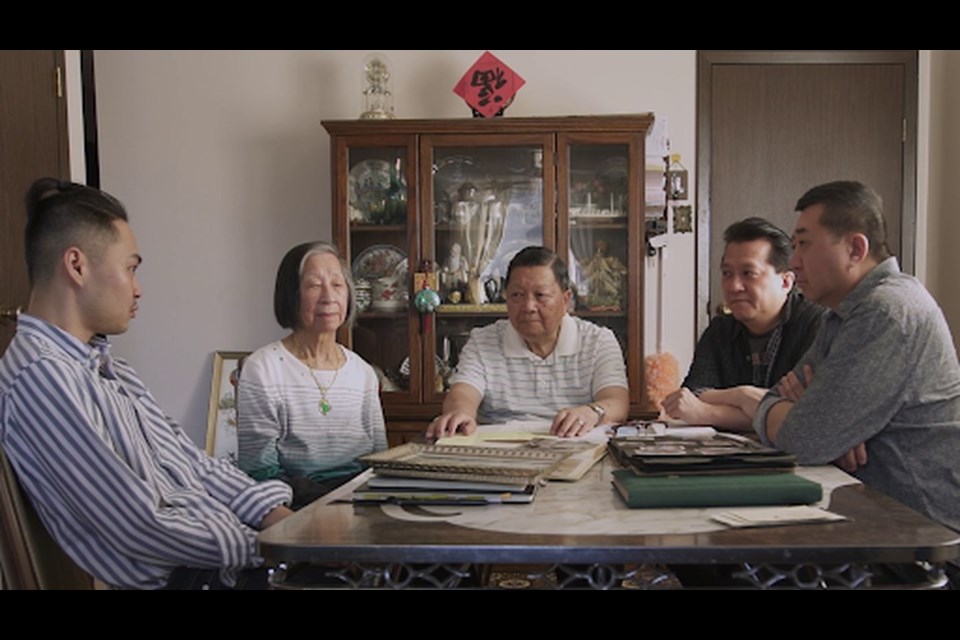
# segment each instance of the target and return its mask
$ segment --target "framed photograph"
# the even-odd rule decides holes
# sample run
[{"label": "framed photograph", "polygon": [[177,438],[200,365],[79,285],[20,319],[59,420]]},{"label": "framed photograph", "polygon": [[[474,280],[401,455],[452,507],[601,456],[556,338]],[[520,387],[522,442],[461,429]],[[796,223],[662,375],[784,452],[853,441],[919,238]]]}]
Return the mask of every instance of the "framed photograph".
[{"label": "framed photograph", "polygon": [[692,205],[679,205],[674,207],[674,233],[689,233],[693,231],[693,220]]},{"label": "framed photograph", "polygon": [[225,458],[236,465],[237,459],[237,406],[236,399],[237,385],[243,361],[251,352],[225,351],[214,352],[211,390],[208,413],[208,421],[206,435],[206,452],[216,458]]}]

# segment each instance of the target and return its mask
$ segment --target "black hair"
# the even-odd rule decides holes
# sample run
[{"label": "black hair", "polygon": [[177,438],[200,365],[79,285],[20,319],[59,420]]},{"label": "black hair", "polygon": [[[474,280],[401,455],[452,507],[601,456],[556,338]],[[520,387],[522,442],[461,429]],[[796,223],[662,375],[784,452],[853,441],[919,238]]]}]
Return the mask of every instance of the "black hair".
[{"label": "black hair", "polygon": [[117,240],[118,234],[114,222],[118,220],[127,221],[128,217],[124,206],[114,197],[95,188],[53,178],[40,178],[32,184],[25,197],[27,216],[24,238],[28,277],[31,285],[44,281],[52,276],[59,261],[68,248],[74,245],[95,258],[107,242]]},{"label": "black hair", "polygon": [[824,205],[824,209],[820,216],[819,224],[829,230],[838,238],[850,233],[862,234],[868,239],[870,255],[877,261],[883,261],[891,255],[887,242],[886,228],[881,197],[872,188],[859,182],[851,181],[838,181],[817,186],[809,190],[798,200],[795,210],[801,211],[818,204]]},{"label": "black hair", "polygon": [[550,267],[562,291],[568,290],[570,286],[567,268],[562,259],[554,252],[542,246],[528,246],[518,252],[510,262],[507,271],[506,281],[509,285],[511,274],[515,268],[526,267],[546,266]]},{"label": "black hair", "polygon": [[282,259],[277,272],[274,296],[274,311],[277,322],[283,328],[293,330],[299,328],[300,316],[300,289],[303,267],[310,256],[316,254],[331,254],[338,259],[343,275],[348,287],[348,300],[345,323],[348,327],[353,322],[355,309],[355,289],[349,266],[345,262],[334,245],[323,241],[315,241],[300,244],[290,249]]},{"label": "black hair", "polygon": [[724,231],[724,240],[725,244],[749,242],[757,240],[765,240],[769,242],[771,248],[768,258],[768,263],[773,266],[777,273],[782,273],[788,270],[792,253],[790,237],[787,233],[764,218],[756,217],[750,217],[734,223]]}]

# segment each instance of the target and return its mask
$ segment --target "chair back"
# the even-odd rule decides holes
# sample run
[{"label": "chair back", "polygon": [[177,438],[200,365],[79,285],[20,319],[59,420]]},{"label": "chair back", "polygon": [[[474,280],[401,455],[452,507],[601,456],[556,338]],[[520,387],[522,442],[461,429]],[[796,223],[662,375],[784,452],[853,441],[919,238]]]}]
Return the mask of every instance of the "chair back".
[{"label": "chair back", "polygon": [[50,536],[20,485],[15,474],[4,453],[0,449],[0,560],[3,576],[4,589],[94,589],[93,578],[80,569]]}]

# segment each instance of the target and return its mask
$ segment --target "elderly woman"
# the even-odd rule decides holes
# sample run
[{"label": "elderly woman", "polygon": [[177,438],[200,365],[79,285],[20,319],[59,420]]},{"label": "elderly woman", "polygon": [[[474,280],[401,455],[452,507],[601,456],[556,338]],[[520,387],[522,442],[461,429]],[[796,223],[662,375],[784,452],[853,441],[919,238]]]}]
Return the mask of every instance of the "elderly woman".
[{"label": "elderly woman", "polygon": [[527,247],[517,254],[508,267],[506,289],[508,319],[473,330],[460,355],[459,363],[443,405],[443,413],[431,422],[426,435],[433,437],[475,431],[478,417],[488,422],[502,422],[513,419],[540,419],[552,421],[552,433],[564,437],[581,435],[602,423],[622,421],[627,417],[629,405],[628,385],[622,352],[611,330],[571,316],[567,312],[572,296],[566,266],[555,253],[543,247]]},{"label": "elderly woman", "polygon": [[293,331],[283,339],[258,349],[244,363],[238,389],[238,419],[239,467],[257,480],[279,478],[294,488],[294,508],[301,507],[350,479],[363,469],[356,457],[387,448],[387,444],[376,373],[364,360],[335,341],[338,328],[351,321],[355,310],[354,289],[350,272],[334,246],[322,241],[297,245],[286,254],[279,267],[275,284],[274,311],[279,326]]}]

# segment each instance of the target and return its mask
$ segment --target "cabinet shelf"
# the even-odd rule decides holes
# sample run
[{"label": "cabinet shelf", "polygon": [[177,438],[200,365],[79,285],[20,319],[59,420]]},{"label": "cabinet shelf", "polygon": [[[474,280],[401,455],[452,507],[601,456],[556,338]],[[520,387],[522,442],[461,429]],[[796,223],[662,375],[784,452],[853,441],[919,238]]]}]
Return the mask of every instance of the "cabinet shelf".
[{"label": "cabinet shelf", "polygon": [[600,310],[578,309],[573,312],[572,315],[584,318],[626,318],[628,314],[624,311],[608,311]]},{"label": "cabinet shelf", "polygon": [[387,232],[397,233],[398,232],[406,232],[406,225],[361,223],[351,222],[349,228],[352,233]]},{"label": "cabinet shelf", "polygon": [[624,217],[606,219],[602,218],[571,218],[570,223],[571,229],[586,230],[626,230],[628,227],[627,221]]},{"label": "cabinet shelf", "polygon": [[467,304],[441,304],[437,311],[438,314],[446,316],[505,316],[507,311],[506,304],[473,305]]},{"label": "cabinet shelf", "polygon": [[408,316],[408,311],[405,309],[401,311],[386,312],[382,311],[367,311],[356,314],[359,320],[389,320],[406,319]]}]

